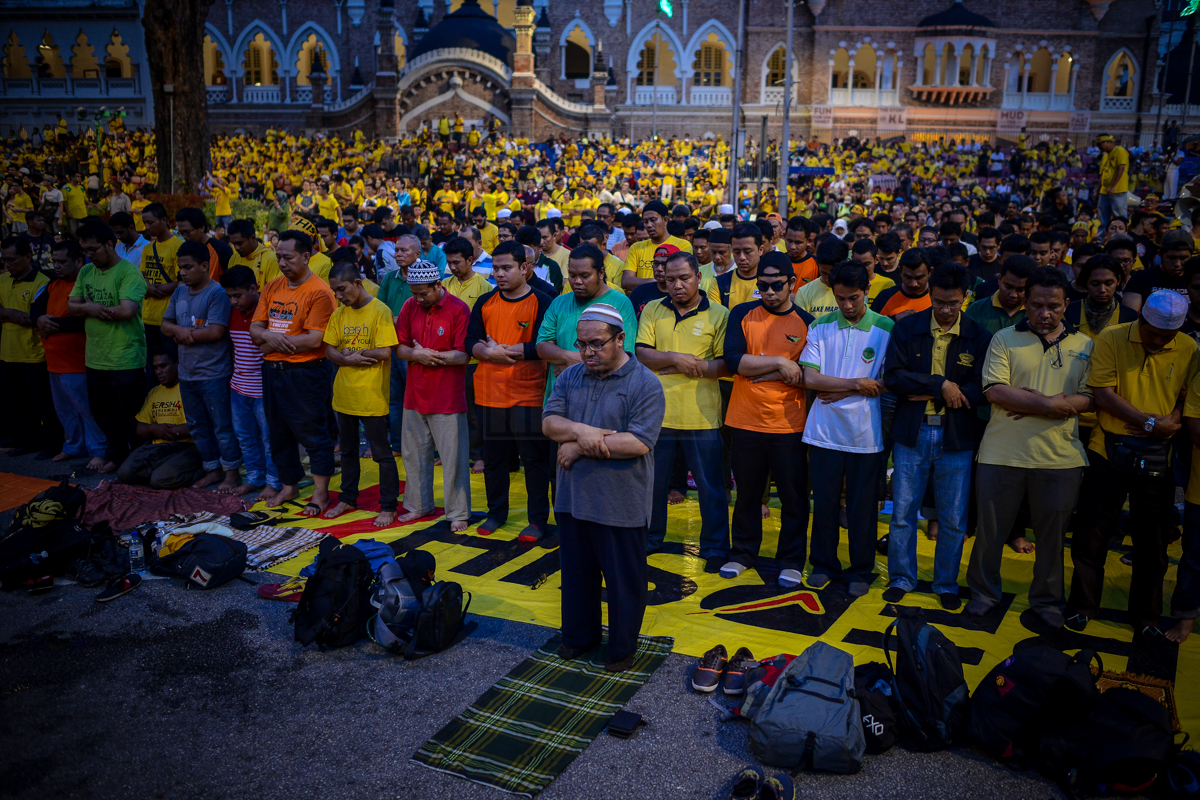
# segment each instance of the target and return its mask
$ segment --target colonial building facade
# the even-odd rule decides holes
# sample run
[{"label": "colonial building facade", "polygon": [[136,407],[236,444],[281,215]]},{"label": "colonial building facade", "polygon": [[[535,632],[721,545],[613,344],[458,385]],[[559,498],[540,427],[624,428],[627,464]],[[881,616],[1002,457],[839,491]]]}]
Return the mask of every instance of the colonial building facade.
[{"label": "colonial building facade", "polygon": [[[203,52],[210,129],[260,131],[272,126],[398,136],[444,114],[459,113],[471,125],[495,116],[511,129],[540,139],[561,133],[647,136],[653,128],[665,134],[730,135],[736,73],[740,72],[741,124],[755,133],[764,122],[774,136],[782,125],[786,70],[786,6],[784,0],[745,0],[740,71],[738,63],[739,4],[721,0],[674,0],[671,17],[659,12],[656,0],[596,0],[590,3],[518,0],[215,0],[205,27]],[[1102,130],[1149,140],[1157,123],[1183,116],[1182,77],[1164,75],[1165,56],[1164,19],[1153,0],[911,0],[899,4],[873,0],[802,0],[796,5],[793,44],[791,124],[794,135],[1009,137],[1021,129],[1051,136]],[[129,126],[152,125],[154,118],[138,0],[0,0],[0,34],[4,39],[0,124],[29,127],[52,123],[59,112],[73,122],[76,108],[125,107]],[[1190,48],[1190,38],[1175,36],[1179,48]]]}]

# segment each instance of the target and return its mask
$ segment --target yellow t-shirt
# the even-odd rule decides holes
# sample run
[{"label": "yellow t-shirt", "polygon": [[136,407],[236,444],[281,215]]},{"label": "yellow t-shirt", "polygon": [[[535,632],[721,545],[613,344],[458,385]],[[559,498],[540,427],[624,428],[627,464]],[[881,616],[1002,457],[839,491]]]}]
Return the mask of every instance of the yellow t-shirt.
[{"label": "yellow t-shirt", "polygon": [[[1185,502],[1192,504],[1200,504],[1200,448],[1193,446],[1190,471],[1185,496]],[[1183,418],[1200,418],[1200,373],[1192,378],[1188,388],[1183,413]]]},{"label": "yellow t-shirt", "polygon": [[319,214],[327,219],[334,220],[340,220],[340,207],[336,197],[330,194],[323,198],[317,197],[317,207]]},{"label": "yellow t-shirt", "polygon": [[209,191],[215,202],[215,208],[214,212],[215,216],[231,216],[231,192],[228,187],[214,187]]},{"label": "yellow t-shirt", "polygon": [[[178,278],[177,252],[184,240],[172,235],[166,242],[151,241],[142,249],[140,269],[148,284],[161,284],[177,282]],[[147,294],[142,304],[142,318],[145,325],[161,325],[164,314],[169,304],[170,295],[154,299]]]},{"label": "yellow t-shirt", "polygon": [[[361,309],[340,305],[333,311],[322,341],[339,349],[362,350],[395,347],[398,343],[395,327],[390,309],[381,300],[373,299]],[[335,411],[356,416],[385,416],[389,413],[390,365],[387,360],[368,367],[339,367],[334,381],[332,406]]]},{"label": "yellow t-shirt", "polygon": [[[637,344],[648,346],[660,351],[688,353],[705,360],[721,360],[723,356],[729,310],[703,296],[698,306],[679,320],[669,297],[650,302],[642,311],[638,325]],[[710,430],[720,427],[721,398],[718,380],[711,378],[693,378],[683,375],[661,375],[660,379],[666,399],[666,415],[662,424],[666,428],[686,430]]]},{"label": "yellow t-shirt", "polygon": [[873,300],[884,290],[895,286],[895,281],[882,275],[876,274],[873,277],[869,285],[868,292],[868,301]]},{"label": "yellow t-shirt", "polygon": [[69,183],[63,186],[61,190],[65,200],[67,214],[70,219],[82,219],[87,216],[86,195],[86,190],[82,185],[78,186]]},{"label": "yellow t-shirt", "polygon": [[[46,361],[41,339],[34,328],[22,326],[12,322],[4,322],[0,339],[0,360],[7,362],[24,363],[37,363]],[[7,273],[0,275],[0,306],[13,311],[28,313],[35,296],[50,280],[44,273],[34,270],[23,280],[14,284],[11,274]]]},{"label": "yellow t-shirt", "polygon": [[145,227],[142,212],[146,206],[150,205],[150,201],[142,199],[140,200],[133,200],[131,204],[133,219],[134,217],[135,230],[139,232],[145,232]]},{"label": "yellow t-shirt", "polygon": [[798,290],[793,299],[794,304],[811,315],[816,320],[829,313],[838,310],[836,299],[831,287],[819,279],[810,282]]},{"label": "yellow t-shirt", "polygon": [[329,282],[329,274],[333,265],[331,259],[323,253],[313,253],[310,258],[309,263],[309,269],[328,285]]},{"label": "yellow t-shirt", "polygon": [[[1102,157],[1100,169],[1100,187],[1101,191],[1111,183],[1110,194],[1123,194],[1128,192],[1129,182],[1129,155],[1127,149],[1117,145],[1113,150]],[[1124,171],[1120,179],[1112,184],[1112,179],[1120,166],[1124,166]]]},{"label": "yellow t-shirt", "polygon": [[260,292],[269,282],[283,275],[279,269],[276,254],[269,247],[260,243],[258,247],[248,258],[243,258],[235,249],[227,265],[227,269],[240,265],[248,266],[255,274]]},{"label": "yellow t-shirt", "polygon": [[692,253],[691,243],[684,239],[670,236],[661,244],[656,244],[650,239],[633,243],[630,247],[626,257],[624,270],[634,271],[636,277],[644,279],[653,278],[653,263],[654,255],[658,247],[667,244],[672,245],[685,252]]},{"label": "yellow t-shirt", "polygon": [[[150,390],[141,409],[135,417],[136,421],[149,425],[155,424],[178,425],[183,425],[187,424],[182,404],[179,383],[171,387],[159,385]],[[174,441],[192,441],[189,437],[173,440],[153,439],[152,443],[158,444]]]}]

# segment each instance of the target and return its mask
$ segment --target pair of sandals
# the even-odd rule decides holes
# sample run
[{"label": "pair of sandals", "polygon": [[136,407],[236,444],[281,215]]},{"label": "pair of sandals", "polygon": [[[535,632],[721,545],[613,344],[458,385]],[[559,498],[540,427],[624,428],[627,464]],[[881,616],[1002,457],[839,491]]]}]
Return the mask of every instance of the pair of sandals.
[{"label": "pair of sandals", "polygon": [[796,796],[794,784],[789,775],[782,773],[769,777],[758,767],[747,767],[735,778],[729,800],[795,800]]}]

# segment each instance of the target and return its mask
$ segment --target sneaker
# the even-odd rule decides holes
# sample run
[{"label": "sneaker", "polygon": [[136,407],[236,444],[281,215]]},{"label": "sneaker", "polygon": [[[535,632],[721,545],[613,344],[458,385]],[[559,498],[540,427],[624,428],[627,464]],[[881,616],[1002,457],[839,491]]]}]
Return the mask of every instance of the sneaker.
[{"label": "sneaker", "polygon": [[105,588],[96,598],[96,602],[108,602],[140,586],[143,581],[142,575],[136,573],[132,573],[114,581]]},{"label": "sneaker", "polygon": [[953,611],[961,607],[961,600],[956,592],[944,592],[937,595],[943,609]]},{"label": "sneaker", "polygon": [[896,603],[901,601],[906,596],[907,591],[897,586],[892,586],[883,592],[883,598],[886,603]]},{"label": "sneaker", "polygon": [[1132,552],[1128,552],[1120,556],[1119,560],[1123,564],[1129,566],[1133,566],[1133,559]]},{"label": "sneaker", "polygon": [[708,574],[718,574],[723,566],[726,562],[726,558],[721,556],[713,556],[705,559],[705,565],[704,572]]},{"label": "sneaker", "polygon": [[808,577],[807,584],[808,587],[814,589],[821,589],[828,585],[830,581],[830,577],[821,573],[813,573]]},{"label": "sneaker", "polygon": [[720,683],[722,675],[726,668],[728,661],[727,649],[722,645],[718,644],[704,654],[699,661],[693,675],[691,683],[693,689],[699,692],[706,693],[714,691]]},{"label": "sneaker", "polygon": [[1038,611],[1038,615],[1045,624],[1052,628],[1056,629],[1064,627],[1065,623],[1065,619],[1062,613],[1056,609],[1052,608],[1046,608]]},{"label": "sneaker", "polygon": [[785,588],[795,588],[801,585],[803,578],[801,571],[793,569],[785,569],[780,572],[778,579],[779,585]]},{"label": "sneaker", "polygon": [[541,540],[544,534],[540,527],[535,524],[529,524],[523,529],[518,536],[518,541],[524,543],[535,543]]},{"label": "sneaker", "polygon": [[480,535],[489,536],[502,526],[503,523],[501,523],[492,518],[489,517],[477,527],[476,532]]},{"label": "sneaker", "polygon": [[760,791],[766,779],[765,775],[762,770],[756,767],[747,767],[741,771],[734,781],[729,800],[758,800],[760,796]]},{"label": "sneaker", "polygon": [[1161,630],[1155,626],[1147,625],[1136,636],[1144,643],[1157,643],[1166,641],[1165,636]]},{"label": "sneaker", "polygon": [[751,666],[756,666],[753,655],[749,649],[743,647],[738,649],[729,661],[725,671],[722,690],[727,696],[738,696],[744,694],[746,686],[746,673]]},{"label": "sneaker", "polygon": [[975,616],[984,616],[990,611],[991,606],[981,599],[973,599],[966,604],[965,613]]},{"label": "sneaker", "polygon": [[1065,620],[1065,627],[1071,631],[1082,632],[1090,622],[1090,618],[1082,614],[1077,614]]},{"label": "sneaker", "polygon": [[302,577],[293,577],[282,583],[259,585],[256,590],[259,597],[270,600],[276,600],[292,602],[298,602],[303,594],[307,579]]},{"label": "sneaker", "polygon": [[760,800],[795,800],[796,796],[794,785],[790,776],[784,773],[780,773],[769,778],[764,782],[759,794]]},{"label": "sneaker", "polygon": [[747,569],[743,564],[731,561],[726,563],[718,570],[721,577],[729,579],[734,579],[739,577]]},{"label": "sneaker", "polygon": [[41,594],[54,588],[54,577],[50,574],[28,579],[24,583],[24,587],[29,594]]},{"label": "sneaker", "polygon": [[848,592],[852,597],[861,597],[868,594],[870,587],[869,583],[861,581],[854,581],[849,583]]},{"label": "sneaker", "polygon": [[885,535],[879,538],[876,543],[876,547],[877,553],[884,556],[888,556],[889,544],[890,540],[888,534]]}]

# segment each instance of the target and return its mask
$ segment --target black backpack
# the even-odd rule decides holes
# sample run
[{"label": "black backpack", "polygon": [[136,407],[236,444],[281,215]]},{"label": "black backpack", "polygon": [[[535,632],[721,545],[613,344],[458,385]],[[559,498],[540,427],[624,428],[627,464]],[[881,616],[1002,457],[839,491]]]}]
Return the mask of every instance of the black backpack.
[{"label": "black backpack", "polygon": [[[893,670],[893,697],[899,716],[899,740],[907,748],[920,751],[940,750],[966,739],[970,713],[969,691],[963,675],[962,662],[955,645],[938,630],[925,622],[922,613],[909,611],[894,621],[883,633],[883,647],[889,668]],[[893,628],[897,635],[896,659],[893,665],[890,643]]]},{"label": "black backpack", "polygon": [[465,623],[465,617],[471,601],[471,595],[467,592],[465,601],[462,586],[455,582],[438,581],[422,592],[421,603],[411,641],[405,647],[404,654],[407,659],[443,651],[453,646],[470,634],[477,626],[476,622]]},{"label": "black backpack", "polygon": [[373,611],[370,601],[372,584],[376,576],[364,552],[351,545],[339,545],[318,557],[314,574],[308,580],[297,607],[292,613],[295,640],[304,646],[315,643],[322,649],[342,647],[353,644],[367,635],[367,623]]},{"label": "black backpack", "polygon": [[892,685],[894,676],[890,668],[880,661],[855,666],[854,682],[856,695],[859,701],[867,754],[879,754],[885,752],[895,744],[897,737],[898,717],[893,699]]},{"label": "black backpack", "polygon": [[155,574],[185,579],[187,588],[213,589],[241,576],[246,569],[248,549],[244,542],[217,534],[197,534],[182,546],[165,557],[154,559],[149,568]]},{"label": "black backpack", "polygon": [[12,590],[24,585],[27,580],[47,575],[63,575],[70,564],[88,555],[93,534],[81,525],[87,497],[80,488],[71,485],[64,479],[60,485],[45,490],[17,509],[0,542],[0,582],[5,590]]},{"label": "black backpack", "polygon": [[[972,698],[969,731],[971,740],[993,758],[1001,759],[1020,758],[1026,754],[1032,738],[1040,733],[1048,722],[1087,718],[1100,695],[1095,684],[1104,665],[1094,650],[1083,650],[1073,657],[1051,647],[1040,645],[1018,650],[990,671],[978,685]],[[1101,670],[1093,675],[1089,666],[1092,660],[1098,661]]]},{"label": "black backpack", "polygon": [[1170,713],[1160,702],[1134,689],[1115,686],[1097,697],[1089,715],[1056,720],[1045,720],[1041,729],[1030,740],[1027,756],[1048,777],[1056,781],[1073,797],[1106,795],[1118,792],[1141,794],[1150,787],[1181,749],[1181,745],[1175,745]]}]

